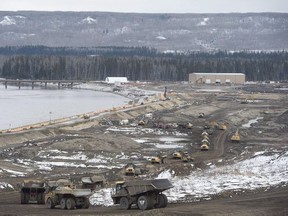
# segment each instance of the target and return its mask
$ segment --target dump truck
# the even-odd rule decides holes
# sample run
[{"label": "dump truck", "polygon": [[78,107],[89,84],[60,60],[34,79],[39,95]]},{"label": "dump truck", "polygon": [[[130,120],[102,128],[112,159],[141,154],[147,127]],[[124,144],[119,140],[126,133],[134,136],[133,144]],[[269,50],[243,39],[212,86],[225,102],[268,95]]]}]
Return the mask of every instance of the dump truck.
[{"label": "dump truck", "polygon": [[240,136],[238,130],[236,130],[236,132],[232,135],[231,140],[233,142],[240,142]]},{"label": "dump truck", "polygon": [[207,143],[203,143],[205,144],[202,144],[200,148],[201,148],[201,151],[208,151],[209,149],[209,147]]},{"label": "dump truck", "polygon": [[173,159],[182,159],[183,152],[178,151],[177,153],[177,151],[173,153],[172,156]]},{"label": "dump truck", "polygon": [[200,118],[203,118],[204,117],[204,113],[202,112],[198,114],[199,119]]},{"label": "dump truck", "polygon": [[162,153],[158,154],[157,155],[157,156],[151,158],[150,161],[152,164],[156,164],[154,163],[160,164],[162,164],[166,161],[164,161],[166,157],[167,159],[167,155],[161,154]]},{"label": "dump truck", "polygon": [[121,209],[125,210],[130,209],[132,205],[136,205],[140,210],[146,210],[154,208],[163,208],[167,206],[168,202],[167,196],[161,192],[169,189],[173,187],[173,186],[168,179],[155,179],[153,180],[137,180],[128,182],[122,181],[117,182],[114,190],[112,191],[111,195],[114,204],[119,204]]},{"label": "dump truck", "polygon": [[190,162],[194,161],[194,158],[191,157],[188,152],[184,152],[181,159],[183,163],[184,162]]},{"label": "dump truck", "polygon": [[204,136],[208,136],[209,135],[207,131],[203,131],[201,135],[203,137]]},{"label": "dump truck", "polygon": [[83,189],[88,189],[95,190],[95,189],[104,187],[105,181],[105,177],[102,175],[94,175],[91,177],[83,177],[81,178],[82,186]]},{"label": "dump truck", "polygon": [[129,163],[124,167],[125,175],[128,176],[137,176],[142,174],[143,172],[143,170],[135,165],[136,164],[130,163]]},{"label": "dump truck", "polygon": [[47,208],[52,209],[53,209],[57,206],[58,206],[62,209],[66,209],[71,210],[75,208],[80,209],[82,208],[85,209],[89,208],[90,204],[88,196],[92,194],[90,189],[76,189],[76,186],[68,180],[67,181],[63,180],[60,181],[52,181],[48,182],[48,188],[49,188],[45,196],[45,202],[47,206]]},{"label": "dump truck", "polygon": [[19,185],[21,197],[21,204],[45,204],[45,193],[46,189],[45,187],[46,185],[44,181],[43,180],[29,179],[30,180],[25,180]]}]

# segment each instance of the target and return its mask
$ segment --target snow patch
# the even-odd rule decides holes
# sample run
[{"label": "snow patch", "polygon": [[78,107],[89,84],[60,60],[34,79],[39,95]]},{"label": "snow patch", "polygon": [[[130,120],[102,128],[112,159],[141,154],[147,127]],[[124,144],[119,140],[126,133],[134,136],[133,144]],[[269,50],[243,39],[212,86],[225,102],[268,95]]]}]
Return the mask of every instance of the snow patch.
[{"label": "snow patch", "polygon": [[8,183],[4,182],[0,182],[0,189],[2,189],[9,188],[14,189],[13,186]]},{"label": "snow patch", "polygon": [[79,23],[83,23],[90,24],[97,23],[97,19],[93,19],[92,17],[88,16],[88,17],[84,19]]},{"label": "snow patch", "polygon": [[200,22],[196,25],[199,26],[206,26],[208,21],[209,21],[209,18],[204,18],[203,21]]},{"label": "snow patch", "polygon": [[12,174],[14,176],[25,176],[26,174],[27,173],[12,170],[8,169],[4,169],[2,170]]},{"label": "snow patch", "polygon": [[156,38],[160,40],[166,40],[167,38],[163,36],[157,36]]},{"label": "snow patch", "polygon": [[112,189],[113,188],[105,188],[96,192],[91,196],[90,196],[89,200],[92,205],[105,206],[111,206],[113,205],[113,201],[111,197]]},{"label": "snow patch", "polygon": [[[170,170],[166,170],[159,174],[158,178],[168,178],[175,187],[164,192],[168,197],[169,201],[184,201],[187,195],[193,199],[206,198],[214,194],[218,194],[226,191],[244,189],[252,190],[259,188],[275,186],[279,184],[288,184],[288,174],[287,170],[288,158],[288,154],[287,152],[283,154],[278,153],[270,156],[260,155],[244,161],[239,162],[233,165],[217,167],[213,166],[206,170],[196,170],[186,177],[182,177],[174,176],[173,173],[169,174]],[[262,155],[262,152],[258,153]]]},{"label": "snow patch", "polygon": [[16,22],[14,18],[13,20],[13,18],[8,16],[4,16],[3,20],[0,22],[0,24],[4,26],[5,25],[16,25]]},{"label": "snow patch", "polygon": [[243,124],[242,127],[249,128],[252,126],[250,125],[257,123],[259,119],[260,120],[264,118],[262,117],[258,117],[255,119],[250,120],[247,124]]}]

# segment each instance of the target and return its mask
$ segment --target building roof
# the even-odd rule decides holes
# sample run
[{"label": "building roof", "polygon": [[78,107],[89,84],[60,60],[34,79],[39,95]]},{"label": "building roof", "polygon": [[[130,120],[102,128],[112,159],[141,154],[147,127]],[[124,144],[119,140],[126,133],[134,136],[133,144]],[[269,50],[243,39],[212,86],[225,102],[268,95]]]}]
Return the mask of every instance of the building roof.
[{"label": "building roof", "polygon": [[246,74],[243,73],[193,73],[191,74],[202,75],[222,75],[220,76],[225,75],[237,75],[235,76],[240,75],[242,76]]}]

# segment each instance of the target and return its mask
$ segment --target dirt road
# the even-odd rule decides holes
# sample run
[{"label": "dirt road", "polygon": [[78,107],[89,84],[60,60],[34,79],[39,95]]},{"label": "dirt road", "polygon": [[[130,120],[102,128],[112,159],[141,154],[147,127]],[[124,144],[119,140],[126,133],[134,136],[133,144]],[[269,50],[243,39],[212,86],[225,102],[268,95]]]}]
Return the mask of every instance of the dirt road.
[{"label": "dirt road", "polygon": [[35,205],[31,204],[23,205],[19,204],[19,193],[16,192],[2,193],[0,199],[0,215],[20,216],[29,215],[73,215],[149,215],[184,215],[199,216],[203,215],[208,216],[221,216],[225,215],[234,216],[253,216],[257,215],[266,216],[288,216],[288,205],[287,207],[288,199],[288,187],[284,188],[280,188],[258,193],[249,193],[245,195],[237,196],[230,198],[190,203],[169,204],[167,208],[150,210],[142,212],[135,208],[128,210],[119,210],[118,206],[110,207],[98,207],[92,206],[88,209],[83,210],[79,209],[75,210],[47,209],[45,205]]}]

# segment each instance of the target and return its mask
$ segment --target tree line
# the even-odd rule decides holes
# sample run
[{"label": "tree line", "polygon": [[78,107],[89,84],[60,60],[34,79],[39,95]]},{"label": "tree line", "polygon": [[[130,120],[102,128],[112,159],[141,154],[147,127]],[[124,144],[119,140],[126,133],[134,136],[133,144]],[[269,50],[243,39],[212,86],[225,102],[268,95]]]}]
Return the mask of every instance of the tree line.
[{"label": "tree line", "polygon": [[61,79],[66,80],[70,79],[77,80],[103,80],[109,76],[123,76],[132,81],[140,80],[141,81],[150,81],[154,80],[163,81],[183,81],[188,80],[189,73],[197,72],[218,73],[245,73],[247,81],[263,81],[268,80],[281,81],[288,80],[288,52],[284,51],[266,53],[264,52],[232,52],[220,51],[211,53],[201,52],[194,52],[183,54],[169,54],[157,53],[153,51],[153,54],[142,54],[127,55],[123,54],[119,55],[48,55],[4,55],[0,56],[0,77],[10,79]]}]

